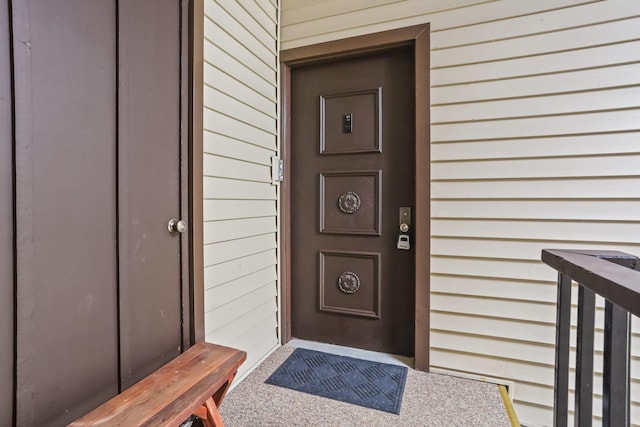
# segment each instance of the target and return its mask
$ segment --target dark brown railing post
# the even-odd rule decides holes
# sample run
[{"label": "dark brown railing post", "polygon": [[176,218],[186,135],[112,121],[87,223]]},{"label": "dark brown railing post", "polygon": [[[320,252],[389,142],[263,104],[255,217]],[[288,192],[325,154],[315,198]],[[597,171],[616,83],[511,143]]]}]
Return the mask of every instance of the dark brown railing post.
[{"label": "dark brown railing post", "polygon": [[594,367],[595,296],[600,295],[605,301],[602,403],[602,426],[607,427],[628,427],[630,423],[630,359],[631,315],[640,315],[640,258],[623,252],[600,250],[550,250],[542,250],[542,261],[558,271],[554,407],[554,427],[568,427],[569,370],[571,311],[571,290],[573,281],[579,283],[577,323],[574,426],[579,427],[590,427],[593,421]]},{"label": "dark brown railing post", "polygon": [[630,350],[630,315],[626,310],[606,300],[605,305],[604,357],[603,376],[603,427],[610,427],[629,426],[630,420],[630,406],[629,402],[630,374],[629,368]]},{"label": "dark brown railing post", "polygon": [[568,418],[568,401],[569,379],[570,329],[571,307],[571,278],[559,272],[558,279],[556,323],[556,346],[555,369],[554,408],[554,426],[559,427],[563,427],[567,426]]},{"label": "dark brown railing post", "polygon": [[594,358],[593,358],[595,322],[595,292],[581,285],[579,286],[578,301],[577,334],[576,341],[576,372],[575,395],[575,409],[574,413],[576,418],[575,426],[592,426],[593,403],[593,386]]}]

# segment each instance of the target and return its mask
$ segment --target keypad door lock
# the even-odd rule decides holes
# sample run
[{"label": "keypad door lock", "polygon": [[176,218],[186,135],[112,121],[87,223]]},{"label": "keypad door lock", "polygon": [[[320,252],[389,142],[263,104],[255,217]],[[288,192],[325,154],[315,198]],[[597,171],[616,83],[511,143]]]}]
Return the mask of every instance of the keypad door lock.
[{"label": "keypad door lock", "polygon": [[399,231],[400,231],[397,244],[397,249],[404,250],[410,250],[410,238],[409,233],[411,226],[411,207],[399,207]]}]

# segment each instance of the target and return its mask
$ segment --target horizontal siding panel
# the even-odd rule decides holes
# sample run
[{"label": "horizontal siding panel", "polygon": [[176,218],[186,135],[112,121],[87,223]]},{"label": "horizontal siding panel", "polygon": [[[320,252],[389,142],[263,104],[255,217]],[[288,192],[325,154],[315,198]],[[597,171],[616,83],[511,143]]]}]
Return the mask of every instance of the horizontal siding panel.
[{"label": "horizontal siding panel", "polygon": [[480,141],[465,142],[435,143],[431,145],[431,156],[433,162],[464,160],[498,159],[544,157],[589,155],[634,154],[640,153],[640,132],[629,132],[616,134],[599,134],[572,136],[539,138],[516,140]]},{"label": "horizontal siding panel", "polygon": [[435,274],[445,274],[448,272],[463,271],[472,276],[481,277],[492,277],[525,280],[544,280],[548,275],[551,270],[547,265],[539,261],[512,260],[506,259],[497,260],[489,259],[478,259],[458,257],[431,256],[431,271]]},{"label": "horizontal siding panel", "polygon": [[568,50],[572,50],[599,45],[630,41],[640,38],[640,19],[625,19],[620,21],[611,22],[559,31],[540,34],[524,37],[502,40],[432,51],[431,60],[438,67],[444,67],[499,60],[532,55],[538,55]]},{"label": "horizontal siding panel", "polygon": [[268,200],[205,200],[203,204],[204,216],[204,221],[229,220],[233,219],[252,218],[271,216],[276,216],[276,202]]},{"label": "horizontal siding panel", "polygon": [[593,113],[571,114],[554,116],[501,120],[440,124],[431,125],[432,141],[455,141],[533,137],[604,132],[636,131],[640,130],[640,109],[612,111]]},{"label": "horizontal siding panel", "polygon": [[204,55],[205,61],[218,68],[228,75],[233,76],[239,81],[243,83],[269,99],[275,99],[276,93],[276,81],[270,81],[266,80],[257,74],[247,66],[232,56],[223,49],[205,39],[204,46]]},{"label": "horizontal siding panel", "polygon": [[255,308],[269,301],[274,301],[276,296],[276,287],[273,283],[261,287],[226,304],[206,313],[205,314],[206,329],[209,331],[214,331],[222,326],[235,320],[245,313],[249,313]]},{"label": "horizontal siding panel", "polygon": [[271,233],[275,233],[277,230],[275,217],[270,216],[269,217],[242,219],[238,219],[219,221],[205,222],[204,227],[204,244],[214,243]]},{"label": "horizontal siding panel", "polygon": [[[371,16],[375,19],[391,15],[385,14],[395,6],[403,9],[396,12],[402,17],[431,14],[484,2],[480,0],[448,0],[447,2],[405,1],[373,0],[353,0],[346,2],[339,0],[325,0],[301,7],[283,10],[282,21],[286,23],[287,27],[320,19],[339,19],[342,15],[349,14],[353,16]],[[285,34],[282,39],[287,39]]]},{"label": "horizontal siding panel", "polygon": [[451,370],[461,372],[469,372],[467,371],[472,365],[475,373],[487,376],[501,378],[511,378],[517,380],[539,385],[553,384],[553,378],[554,370],[553,366],[540,365],[512,360],[507,360],[500,358],[485,357],[478,354],[454,352],[433,348],[431,352],[432,366],[438,368]]},{"label": "horizontal siding panel", "polygon": [[265,30],[254,21],[252,16],[236,2],[224,2],[222,5],[217,2],[206,2],[205,13],[212,22],[222,23],[234,37],[239,42],[255,55],[259,57],[263,62],[273,68],[276,68],[276,45],[273,35],[275,31],[270,33]]},{"label": "horizontal siding panel", "polygon": [[206,266],[204,272],[205,289],[221,285],[238,278],[244,277],[251,274],[269,267],[276,265],[276,253],[275,249],[271,249],[251,255],[240,259],[236,259],[210,266]]},{"label": "horizontal siding panel", "polygon": [[605,110],[640,107],[640,87],[628,87],[620,89],[602,90],[590,92],[535,97],[531,98],[478,102],[472,103],[432,107],[431,112],[432,124],[449,121],[453,119],[457,122],[480,120],[488,120],[498,118],[509,118],[543,116],[584,112],[595,112]]},{"label": "horizontal siding panel", "polygon": [[276,135],[247,124],[233,118],[205,108],[204,113],[204,129],[255,145],[261,146],[274,151],[276,150]]},{"label": "horizontal siding panel", "polygon": [[602,67],[640,61],[640,41],[635,41],[604,46],[588,48],[567,52],[552,53],[543,55],[452,67],[441,67],[436,63],[432,63],[431,80],[431,85],[457,84],[461,83],[488,80],[495,80],[514,77],[559,72],[589,68]]},{"label": "horizontal siding panel", "polygon": [[585,157],[564,157],[544,159],[502,160],[488,160],[469,162],[459,162],[437,163],[432,164],[432,179],[436,180],[447,179],[491,179],[514,178],[548,178],[594,176],[600,177],[609,176],[638,176],[640,171],[638,167],[640,154],[628,155],[595,156]]},{"label": "horizontal siding panel", "polygon": [[[640,4],[635,0],[610,0],[605,2],[598,2],[546,12],[532,14],[468,26],[433,32],[431,36],[431,45],[433,50],[443,49],[452,46],[483,43],[493,41],[497,38],[503,39],[524,36],[531,34],[548,33],[565,30],[568,26],[573,27],[585,26],[598,23],[622,19],[640,14]],[[591,38],[589,33],[585,39]]]},{"label": "horizontal siding panel", "polygon": [[233,342],[232,346],[236,348],[246,348],[251,349],[256,343],[260,341],[259,337],[270,337],[269,343],[273,346],[278,344],[277,337],[277,313],[275,311],[262,318],[256,318],[256,322],[253,327],[238,336]]},{"label": "horizontal siding panel", "polygon": [[[268,65],[259,58],[256,54],[229,35],[226,31],[213,21],[209,19],[205,19],[204,32],[205,38],[212,43],[223,49],[238,61],[244,64],[262,78],[266,81],[271,82],[276,81],[276,69],[275,64]],[[234,28],[236,33],[239,28]]]},{"label": "horizontal siding panel", "polygon": [[212,288],[207,289],[205,295],[205,312],[209,312],[255,291],[262,287],[269,285],[275,282],[277,275],[276,267],[273,264],[272,266],[243,277]]},{"label": "horizontal siding panel", "polygon": [[519,323],[517,329],[514,325],[513,321],[509,319],[502,319],[495,317],[472,316],[463,314],[432,311],[431,316],[431,325],[432,329],[447,330],[458,333],[473,334],[488,336],[502,337],[508,339],[523,340],[545,344],[555,344],[555,323],[531,323],[525,322]]},{"label": "horizontal siding panel", "polygon": [[[376,32],[429,22],[433,31],[475,24],[543,11],[558,9],[572,5],[591,3],[593,1],[579,0],[538,0],[534,2],[498,2],[479,0],[460,3],[458,7],[448,9],[449,1],[443,9],[442,3],[422,0],[407,0],[399,2],[387,2],[387,5],[329,17],[311,15],[303,23],[290,25],[283,19],[281,41],[283,50],[290,48],[344,38],[366,33]],[[366,27],[359,23],[367,23]]]},{"label": "horizontal siding panel", "polygon": [[459,27],[477,25],[481,23],[511,19],[515,17],[548,11],[553,11],[577,5],[583,5],[594,2],[594,0],[538,0],[534,2],[487,2],[464,8],[460,8],[434,15],[431,20],[434,32]]},{"label": "horizontal siding panel", "polygon": [[473,272],[465,269],[466,276],[444,275],[433,274],[431,278],[431,288],[432,292],[472,296],[481,295],[485,297],[535,301],[551,303],[555,303],[557,296],[556,283],[548,283],[530,282],[523,280],[495,279],[497,278],[474,277],[470,276]]},{"label": "horizontal siding panel", "polygon": [[506,80],[500,80],[432,87],[431,92],[431,101],[433,105],[473,102],[486,100],[534,96],[619,87],[631,86],[640,84],[640,64],[635,63],[608,67],[533,76],[519,77]]},{"label": "horizontal siding panel", "polygon": [[492,317],[522,321],[538,322],[551,324],[555,324],[555,305],[546,303],[538,303],[514,300],[505,300],[457,295],[440,294],[433,292],[431,298],[431,309],[442,312],[463,314],[479,316]]},{"label": "horizontal siding panel", "polygon": [[[537,420],[541,426],[552,425],[553,421],[553,414],[551,406],[545,407],[529,404],[522,400],[514,399],[514,408],[518,416],[519,420]],[[573,425],[573,421],[571,420],[568,425]],[[553,395],[552,391],[548,392]]]},{"label": "horizontal siding panel", "polygon": [[514,358],[520,361],[546,365],[553,368],[555,356],[555,345],[542,345],[528,342],[499,339],[477,335],[457,334],[447,333],[432,329],[430,337],[430,343],[432,347],[442,349],[453,349],[464,352],[477,354],[489,358],[494,357],[503,358],[506,354],[510,358]]},{"label": "horizontal siding panel", "polygon": [[492,181],[489,186],[486,181],[469,181],[455,182],[447,181],[433,182],[431,187],[432,197],[436,199],[453,198],[481,198],[520,199],[524,196],[528,198],[553,199],[597,198],[616,198],[621,199],[637,197],[637,190],[640,186],[640,177],[634,178],[585,178],[552,180],[552,186],[550,180],[544,179]]},{"label": "horizontal siding panel", "polygon": [[[273,24],[277,19],[277,12],[270,17],[272,24],[267,29],[259,23],[253,13],[257,8],[255,4],[251,5],[248,1],[249,7],[243,7],[238,1],[223,1],[219,2],[221,7],[255,37],[259,41],[267,46],[275,56],[276,50],[277,27]],[[263,11],[268,8],[272,11],[277,11],[277,7],[273,4],[269,7],[264,1],[259,0],[258,6],[264,6]]]},{"label": "horizontal siding panel", "polygon": [[255,4],[261,8],[274,23],[277,23],[278,19],[278,15],[277,7],[276,3],[270,0],[269,1],[253,0]]},{"label": "horizontal siding panel", "polygon": [[204,177],[204,199],[211,199],[252,200],[277,200],[276,186],[266,183],[246,181],[242,181],[226,178]]},{"label": "horizontal siding panel", "polygon": [[449,9],[449,3],[466,5],[480,2],[478,1],[449,1],[445,3],[417,0],[406,0],[399,2],[388,2],[379,6],[366,8],[351,12],[344,11],[330,16],[319,16],[315,15],[313,20],[302,19],[299,23],[290,23],[283,20],[282,37],[283,42],[299,39],[312,35],[325,34],[342,30],[353,28],[353,23],[357,20],[362,20],[371,24],[380,23],[411,17],[426,15],[439,11]]},{"label": "horizontal siding panel", "polygon": [[[431,221],[432,235],[437,236],[505,239],[518,239],[556,241],[571,241],[575,243],[583,242],[599,242],[603,244],[612,243],[637,243],[640,232],[640,223],[624,223],[553,221],[536,221],[478,220],[435,220]],[[545,280],[544,276],[538,279]]]},{"label": "horizontal siding panel", "polygon": [[545,200],[528,201],[524,200],[508,200],[504,201],[488,200],[480,200],[468,201],[462,200],[432,201],[432,218],[489,218],[522,219],[590,220],[633,221],[640,218],[640,199],[632,201],[628,200],[615,200],[611,201],[595,200],[573,200],[565,201],[555,200],[551,201]]},{"label": "horizontal siding panel", "polygon": [[290,2],[285,2],[287,9],[283,5],[282,17],[282,21],[287,23],[288,26],[314,20],[321,16],[325,17],[360,11],[361,10],[388,4],[390,0],[352,0],[348,2],[341,0],[325,0],[321,2],[306,2],[302,1]]},{"label": "horizontal siding panel", "polygon": [[247,350],[247,358],[243,365],[239,368],[236,381],[242,381],[246,375],[247,375],[259,366],[260,362],[275,351],[280,345],[274,332],[273,334],[265,335],[256,335],[256,338],[252,346]]},{"label": "horizontal siding panel", "polygon": [[205,107],[231,117],[238,118],[239,120],[270,133],[276,133],[276,122],[275,118],[263,113],[252,106],[231,97],[220,91],[205,85],[204,92],[204,103]]},{"label": "horizontal siding panel", "polygon": [[203,162],[204,175],[218,177],[270,183],[272,178],[271,175],[271,167],[263,164],[257,164],[244,161],[217,156],[205,154]]},{"label": "horizontal siding panel", "polygon": [[[541,425],[552,425],[552,419],[547,422],[542,422],[550,417],[549,412],[552,408],[552,403],[548,405],[549,396],[553,396],[553,387],[538,384],[520,383],[513,390],[515,398],[514,401],[515,409],[519,419],[540,420]],[[524,402],[530,402],[537,406],[527,404]],[[537,414],[536,418],[532,418],[532,414]],[[574,425],[572,422],[567,425]],[[528,415],[528,419],[523,417]]]},{"label": "horizontal siding panel", "polygon": [[271,156],[274,156],[274,151],[261,146],[254,145],[212,132],[206,131],[204,133],[203,147],[205,154],[212,154],[217,156],[229,158],[271,167]]},{"label": "horizontal siding panel", "polygon": [[204,265],[208,266],[264,252],[276,248],[276,234],[267,234],[258,236],[231,241],[208,245],[204,246]]},{"label": "horizontal siding panel", "polygon": [[583,242],[577,244],[573,242],[528,241],[488,239],[458,239],[451,237],[436,237],[431,240],[431,251],[433,255],[462,256],[470,257],[506,259],[539,260],[541,256],[541,251],[548,248],[559,249],[579,249],[602,250],[617,250],[633,254],[640,255],[640,242],[628,245],[616,244],[617,245],[599,243]]},{"label": "horizontal siding panel", "polygon": [[262,9],[260,7],[256,7],[256,3],[255,0],[237,0],[236,2],[241,5],[244,9],[249,12],[254,21],[258,23],[272,38],[278,33],[276,22],[277,22],[276,15],[270,16]]},{"label": "horizontal siding panel", "polygon": [[213,331],[207,335],[207,341],[214,342],[227,346],[232,346],[237,337],[243,334],[247,331],[254,329],[256,325],[269,316],[275,316],[277,312],[277,308],[275,302],[270,300],[255,307],[249,312],[245,312],[240,316],[235,319],[233,323],[224,325]]},{"label": "horizontal siding panel", "polygon": [[241,81],[237,80],[236,76],[230,75],[208,63],[204,63],[204,81],[206,85],[213,87],[234,98],[242,100],[270,117],[276,117],[277,107],[275,100],[275,91],[272,99],[257,91],[252,87]]}]

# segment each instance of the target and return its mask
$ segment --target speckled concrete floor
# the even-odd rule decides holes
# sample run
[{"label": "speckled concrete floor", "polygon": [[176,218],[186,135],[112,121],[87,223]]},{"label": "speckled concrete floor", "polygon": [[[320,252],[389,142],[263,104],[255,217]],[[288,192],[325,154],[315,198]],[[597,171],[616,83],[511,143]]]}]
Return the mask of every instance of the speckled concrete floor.
[{"label": "speckled concrete floor", "polygon": [[468,426],[511,427],[497,385],[443,375],[420,372],[409,369],[400,415],[396,415],[290,390],[280,387],[264,384],[269,375],[292,353],[295,348],[286,346],[280,348],[229,393],[221,406],[221,414],[227,427],[280,426],[427,426],[439,427]]}]

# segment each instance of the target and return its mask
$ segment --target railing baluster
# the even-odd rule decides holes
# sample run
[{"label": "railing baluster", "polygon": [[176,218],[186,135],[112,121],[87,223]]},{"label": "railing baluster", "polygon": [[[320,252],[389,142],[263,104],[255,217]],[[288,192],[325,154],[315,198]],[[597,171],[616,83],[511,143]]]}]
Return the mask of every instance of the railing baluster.
[{"label": "railing baluster", "polygon": [[629,394],[630,382],[629,360],[630,356],[630,315],[626,310],[607,300],[605,304],[604,358],[603,375],[603,427],[614,427],[629,426],[630,414]]},{"label": "railing baluster", "polygon": [[568,399],[569,377],[569,355],[570,333],[571,303],[571,278],[559,272],[558,277],[557,310],[556,317],[556,349],[555,372],[554,411],[554,426],[559,427],[566,427],[568,419]]},{"label": "railing baluster", "polygon": [[578,295],[578,308],[576,356],[576,364],[574,425],[578,427],[592,426],[593,394],[593,372],[594,364],[593,360],[594,338],[595,314],[595,292],[580,285]]}]

